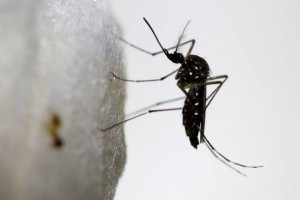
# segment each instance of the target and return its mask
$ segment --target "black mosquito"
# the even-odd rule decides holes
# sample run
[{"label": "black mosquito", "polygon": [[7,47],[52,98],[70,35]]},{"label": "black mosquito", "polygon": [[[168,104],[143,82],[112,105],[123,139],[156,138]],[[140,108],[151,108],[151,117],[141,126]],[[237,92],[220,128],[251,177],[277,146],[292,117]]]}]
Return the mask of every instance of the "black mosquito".
[{"label": "black mosquito", "polygon": [[[147,20],[143,18],[146,23],[152,32],[162,51],[152,53],[132,44],[121,38],[119,39],[128,45],[143,52],[153,56],[164,53],[169,60],[177,64],[182,64],[179,68],[160,78],[145,80],[131,80],[120,77],[113,73],[110,73],[117,79],[128,82],[145,82],[162,81],[177,72],[175,78],[177,80],[177,85],[185,95],[185,100],[183,108],[179,108],[159,109],[155,110],[150,108],[163,104],[179,100],[184,98],[178,98],[165,101],[146,107],[147,111],[143,112],[125,120],[103,129],[104,132],[126,122],[150,113],[177,110],[182,110],[183,118],[183,124],[185,128],[187,137],[188,136],[191,144],[195,149],[201,143],[205,143],[211,152],[219,159],[224,162],[221,158],[222,158],[229,163],[243,167],[252,168],[258,168],[263,166],[250,166],[237,163],[230,160],[216,150],[206,137],[204,133],[205,123],[205,118],[206,110],[228,77],[228,75],[210,76],[210,69],[208,64],[201,56],[193,55],[191,53],[195,43],[195,39],[193,39],[180,43],[185,30],[189,22],[185,26],[183,31],[178,40],[177,45],[166,49],[163,47],[153,29]],[[189,49],[185,57],[182,53],[177,53],[179,46],[190,44]],[[207,98],[207,85],[218,85]],[[176,49],[172,54],[168,51],[172,49]],[[198,134],[200,135],[198,140]]]}]

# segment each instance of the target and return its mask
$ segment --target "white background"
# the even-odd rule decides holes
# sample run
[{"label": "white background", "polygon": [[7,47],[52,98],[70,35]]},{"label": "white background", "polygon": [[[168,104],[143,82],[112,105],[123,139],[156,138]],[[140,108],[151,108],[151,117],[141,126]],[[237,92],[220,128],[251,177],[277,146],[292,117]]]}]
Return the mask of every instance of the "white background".
[{"label": "white background", "polygon": [[[142,17],[146,17],[153,27],[165,48],[174,45],[188,20],[190,24],[185,33],[185,40],[192,38],[197,39],[193,54],[200,55],[208,61],[213,75],[227,74],[229,78],[207,111],[206,135],[216,148],[232,160],[247,164],[262,164],[265,168],[255,169],[236,168],[245,173],[247,177],[238,174],[213,157],[204,144],[200,145],[197,150],[192,148],[183,128],[181,112],[175,111],[148,115],[127,123],[125,129],[128,156],[126,166],[116,194],[116,200],[125,200],[140,199],[144,200],[221,199],[300,199],[299,187],[300,183],[300,131],[299,96],[300,54],[300,2],[296,0],[280,1],[256,0],[252,1],[230,0],[226,1],[218,0],[207,1],[199,0],[164,0],[132,0],[112,0],[112,8],[123,29],[123,38],[152,52],[160,49]],[[153,83],[127,83],[128,91],[126,113],[133,111],[156,102],[182,96],[173,76],[163,82]],[[164,55],[153,57],[125,46],[127,79],[145,79],[158,78],[180,67],[168,61]],[[182,106],[183,102],[161,106],[165,108]],[[185,53],[187,49],[183,48],[179,50]]]}]

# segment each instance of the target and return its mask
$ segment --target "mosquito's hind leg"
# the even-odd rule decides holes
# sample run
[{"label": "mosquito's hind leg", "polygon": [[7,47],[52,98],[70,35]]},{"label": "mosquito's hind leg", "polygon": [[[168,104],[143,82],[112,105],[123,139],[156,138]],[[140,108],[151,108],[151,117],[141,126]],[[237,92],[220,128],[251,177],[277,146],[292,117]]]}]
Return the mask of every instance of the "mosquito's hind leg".
[{"label": "mosquito's hind leg", "polygon": [[218,155],[222,158],[229,163],[242,167],[247,168],[259,168],[264,167],[260,165],[258,166],[254,166],[241,164],[233,161],[229,159],[222,154],[210,143],[208,139],[204,136],[204,139],[209,148]]},{"label": "mosquito's hind leg", "polygon": [[105,132],[111,129],[127,122],[139,117],[143,116],[147,114],[161,112],[167,111],[182,110],[182,107],[178,108],[174,108],[162,109],[153,110],[149,110],[140,114],[134,116],[130,118],[124,120],[112,125],[105,128],[100,129],[104,132]]},{"label": "mosquito's hind leg", "polygon": [[[138,110],[133,112],[128,116],[133,115],[135,115],[134,116],[117,123],[106,128],[103,128],[102,131],[104,131],[104,132],[110,129],[120,125],[134,119],[150,113],[155,112],[170,111],[182,109],[183,108],[178,108],[162,109],[152,110],[151,108],[161,105],[177,101],[184,99],[186,97],[180,97],[172,99],[171,99],[159,102],[156,103]],[[144,111],[147,110],[146,112]],[[138,113],[140,114],[137,114]]]}]

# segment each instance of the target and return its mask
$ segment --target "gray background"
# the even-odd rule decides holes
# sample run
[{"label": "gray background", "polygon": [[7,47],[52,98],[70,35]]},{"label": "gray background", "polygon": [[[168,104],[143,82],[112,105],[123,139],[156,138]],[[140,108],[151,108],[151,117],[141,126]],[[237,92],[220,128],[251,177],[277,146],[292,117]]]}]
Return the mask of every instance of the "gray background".
[{"label": "gray background", "polygon": [[[116,194],[116,200],[133,199],[153,200],[162,199],[210,199],[300,199],[300,193],[298,188],[300,183],[299,160],[300,141],[299,130],[299,105],[300,39],[300,5],[299,1],[269,1],[265,0],[245,1],[235,0],[223,1],[219,0],[207,1],[192,0],[182,1],[175,0],[157,1],[134,0],[130,1],[112,0],[112,9],[123,28],[124,38],[133,43],[151,51],[159,50],[159,46],[141,17],[146,17],[153,27],[165,48],[174,45],[187,21],[191,21],[185,33],[185,40],[195,37],[196,43],[193,53],[204,57],[210,65],[213,75],[226,74],[230,77],[207,111],[206,135],[217,149],[233,160],[246,164],[262,164],[265,168],[257,169],[238,168],[248,176],[241,176],[214,158],[205,145],[200,145],[197,151],[191,147],[182,125],[182,117],[180,111],[148,115],[125,124],[125,133],[128,149],[127,163]],[[127,84],[128,91],[126,113],[130,112],[159,101],[182,96],[182,92],[177,88],[174,76],[164,81],[157,83]],[[164,55],[152,57],[129,47],[125,47],[127,78],[136,79],[147,79],[160,77],[179,67],[167,60]],[[181,101],[177,103],[161,106],[165,108],[183,106]],[[179,50],[186,53],[186,47]]]}]

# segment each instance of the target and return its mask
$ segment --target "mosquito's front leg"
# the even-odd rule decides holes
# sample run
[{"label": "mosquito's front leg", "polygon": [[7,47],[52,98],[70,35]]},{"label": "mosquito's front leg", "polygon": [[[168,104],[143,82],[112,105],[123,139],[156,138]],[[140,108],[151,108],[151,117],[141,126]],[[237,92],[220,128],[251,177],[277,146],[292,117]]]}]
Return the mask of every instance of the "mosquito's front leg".
[{"label": "mosquito's front leg", "polygon": [[[195,42],[195,40],[193,39],[188,42],[191,42],[191,45],[188,52],[187,51],[186,57],[190,55],[194,46]],[[181,46],[180,44],[179,46]]]}]

